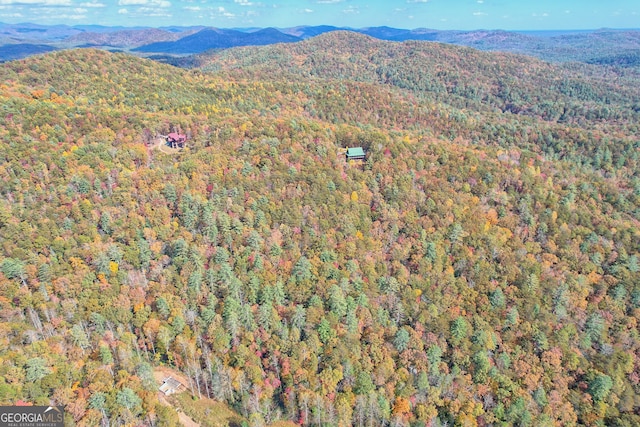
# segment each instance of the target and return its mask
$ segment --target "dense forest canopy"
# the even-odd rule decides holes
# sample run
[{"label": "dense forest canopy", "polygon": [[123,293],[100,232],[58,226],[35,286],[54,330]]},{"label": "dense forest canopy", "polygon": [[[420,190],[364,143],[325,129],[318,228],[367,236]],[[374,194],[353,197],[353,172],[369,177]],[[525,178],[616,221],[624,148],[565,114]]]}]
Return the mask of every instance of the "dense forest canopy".
[{"label": "dense forest canopy", "polygon": [[[298,44],[233,50],[202,58],[202,67],[188,71],[125,55],[87,49],[53,53],[1,65],[0,159],[0,404],[22,401],[65,406],[69,425],[176,425],[177,413],[159,402],[153,368],[164,364],[186,374],[194,399],[212,398],[228,405],[242,422],[259,426],[286,419],[303,425],[640,425],[640,200],[638,120],[640,101],[638,79],[601,66],[554,66],[529,58],[419,42],[378,42],[359,35],[336,33]],[[170,132],[186,133],[189,142],[184,150],[171,150],[156,141]],[[347,164],[342,148],[362,146],[368,155],[364,164]]]}]

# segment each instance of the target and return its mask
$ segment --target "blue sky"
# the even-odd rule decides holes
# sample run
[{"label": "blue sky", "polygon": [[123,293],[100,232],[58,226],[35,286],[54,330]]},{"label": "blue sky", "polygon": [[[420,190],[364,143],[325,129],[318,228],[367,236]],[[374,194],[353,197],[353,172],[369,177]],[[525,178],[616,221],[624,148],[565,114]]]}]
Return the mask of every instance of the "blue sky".
[{"label": "blue sky", "polygon": [[226,0],[220,1],[198,0],[0,0],[0,22],[12,23],[29,22],[41,24],[90,24],[136,26],[203,25],[228,28],[233,27],[288,27],[300,25],[329,25],[359,27],[386,25],[401,28],[470,29],[495,29],[518,30],[557,29],[640,28],[640,0],[634,0],[429,0],[400,0],[390,1],[368,0]]}]

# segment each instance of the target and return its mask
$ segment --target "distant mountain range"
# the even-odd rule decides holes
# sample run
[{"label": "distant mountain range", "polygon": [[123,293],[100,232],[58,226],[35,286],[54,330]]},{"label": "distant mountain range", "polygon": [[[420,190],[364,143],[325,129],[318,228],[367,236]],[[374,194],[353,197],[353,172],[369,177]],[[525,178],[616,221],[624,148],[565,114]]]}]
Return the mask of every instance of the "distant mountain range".
[{"label": "distant mountain range", "polygon": [[447,31],[421,28],[415,29],[401,29],[383,26],[357,29],[331,26],[302,26],[280,29],[273,28],[255,29],[225,29],[206,27],[127,28],[123,27],[85,26],[47,26],[31,24],[0,24],[0,61],[17,59],[51,50],[81,47],[127,50],[143,56],[153,55],[162,57],[185,56],[211,51],[241,46],[255,46],[297,42],[326,33],[341,30],[346,30],[364,34],[377,39],[392,41],[419,40],[461,45],[489,51],[503,51],[524,54],[555,62],[571,61],[632,67],[640,66],[640,30],[585,30],[515,32],[499,30]]},{"label": "distant mountain range", "polygon": [[5,61],[23,58],[29,56],[50,52],[56,50],[56,48],[45,44],[38,44],[25,43],[21,44],[7,44],[0,46],[0,58]]},{"label": "distant mountain range", "polygon": [[[575,119],[578,114],[568,107],[559,108],[549,100],[561,101],[564,106],[607,99],[611,102],[625,104],[630,110],[640,99],[640,90],[635,79],[631,84],[619,80],[612,83],[610,73],[584,75],[574,71],[590,67],[575,67],[571,64],[551,64],[531,57],[499,52],[489,53],[461,46],[413,41],[398,43],[375,39],[369,36],[345,31],[338,31],[320,35],[293,45],[284,44],[241,48],[196,55],[193,66],[209,73],[225,73],[250,79],[285,78],[289,81],[305,82],[312,78],[382,85],[411,93],[417,97],[425,96],[456,108],[489,112],[498,110],[504,113],[542,117],[546,120],[567,122]],[[588,79],[592,84],[587,90],[584,84]]]},{"label": "distant mountain range", "polygon": [[106,46],[122,48],[130,48],[134,46],[141,46],[156,42],[173,42],[185,37],[186,34],[167,31],[166,30],[151,28],[153,29],[138,29],[109,32],[82,32],[67,38],[64,42],[79,46],[85,46],[89,47],[102,46]]},{"label": "distant mountain range", "polygon": [[274,28],[269,28],[263,29],[253,32],[244,32],[226,29],[207,28],[196,33],[186,36],[174,41],[157,42],[145,45],[132,49],[133,51],[144,52],[178,54],[190,54],[201,53],[213,49],[223,49],[242,46],[250,46],[297,42],[302,40],[302,38],[284,33]]}]

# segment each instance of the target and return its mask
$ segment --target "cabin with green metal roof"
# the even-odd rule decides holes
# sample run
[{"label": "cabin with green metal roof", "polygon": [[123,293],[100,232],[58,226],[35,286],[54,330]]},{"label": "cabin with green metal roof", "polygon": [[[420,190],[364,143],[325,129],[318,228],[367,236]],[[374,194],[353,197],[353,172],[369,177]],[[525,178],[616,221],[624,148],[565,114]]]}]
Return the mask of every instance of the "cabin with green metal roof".
[{"label": "cabin with green metal roof", "polygon": [[364,161],[365,159],[365,153],[363,148],[361,147],[351,147],[353,148],[348,148],[346,152],[346,158],[348,161],[355,160],[360,161]]}]

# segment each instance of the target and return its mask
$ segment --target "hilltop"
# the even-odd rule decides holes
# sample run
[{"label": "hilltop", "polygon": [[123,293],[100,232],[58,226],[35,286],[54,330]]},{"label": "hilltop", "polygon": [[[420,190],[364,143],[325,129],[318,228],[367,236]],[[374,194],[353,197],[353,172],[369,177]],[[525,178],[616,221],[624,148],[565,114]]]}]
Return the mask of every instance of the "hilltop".
[{"label": "hilltop", "polygon": [[[606,71],[596,66],[559,66],[526,57],[425,42],[389,43],[351,32],[335,32],[297,43],[256,48],[238,48],[196,58],[201,67],[185,70],[127,54],[88,49],[58,51],[1,65],[0,233],[0,403],[7,406],[19,400],[64,406],[68,418],[77,424],[177,425],[177,413],[158,398],[153,368],[163,364],[182,373],[194,397],[183,393],[170,402],[203,425],[224,419],[269,426],[281,419],[305,425],[418,424],[639,425],[640,343],[637,326],[640,315],[640,197],[637,82],[633,73]],[[172,131],[188,136],[185,150],[158,150],[157,140]],[[342,151],[360,145],[367,152],[364,163],[347,163]]]},{"label": "hilltop", "polygon": [[437,43],[409,41],[400,43],[377,40],[368,36],[347,32],[331,32],[296,44],[235,49],[198,56],[195,62],[199,68],[207,71],[232,73],[259,79],[278,79],[284,75],[301,80],[309,78],[332,79],[380,84],[404,90],[428,100],[444,103],[457,108],[488,112],[497,111],[537,117],[549,121],[585,121],[585,116],[590,116],[589,121],[608,120],[613,106],[620,105],[626,116],[638,110],[640,103],[640,89],[635,78],[594,67],[555,65],[526,56],[502,53],[489,53],[468,48]]},{"label": "hilltop", "polygon": [[83,32],[69,37],[65,39],[65,43],[73,46],[84,47],[99,47],[97,46],[124,48],[133,48],[152,43],[175,41],[184,37],[186,34],[157,29],[136,29],[132,30],[124,30],[109,32]]},{"label": "hilltop", "polygon": [[254,28],[236,29],[204,27],[200,26],[184,27],[177,26],[161,28],[138,27],[134,28],[94,26],[82,26],[18,24],[10,25],[0,23],[0,48],[12,46],[6,52],[0,49],[0,60],[5,61],[24,57],[43,52],[34,49],[33,45],[47,46],[49,50],[79,47],[96,47],[127,50],[143,55],[166,55],[170,58],[202,53],[208,50],[295,42],[336,31],[348,31],[366,35],[382,40],[401,42],[410,40],[437,42],[465,46],[481,50],[517,53],[553,62],[578,62],[604,65],[637,70],[640,45],[640,32],[636,30],[619,30],[607,29],[575,31],[527,31],[519,32],[498,30],[448,31],[427,28],[405,29],[386,27],[347,28],[324,25],[314,26],[299,26],[288,28]]},{"label": "hilltop", "polygon": [[134,48],[134,51],[158,53],[183,54],[192,54],[217,49],[225,49],[233,47],[252,45],[266,45],[278,43],[290,43],[302,40],[297,37],[283,33],[273,28],[262,29],[254,32],[243,32],[234,30],[220,29],[212,28],[214,29],[204,29],[194,34],[183,37],[175,41],[158,42]]}]

